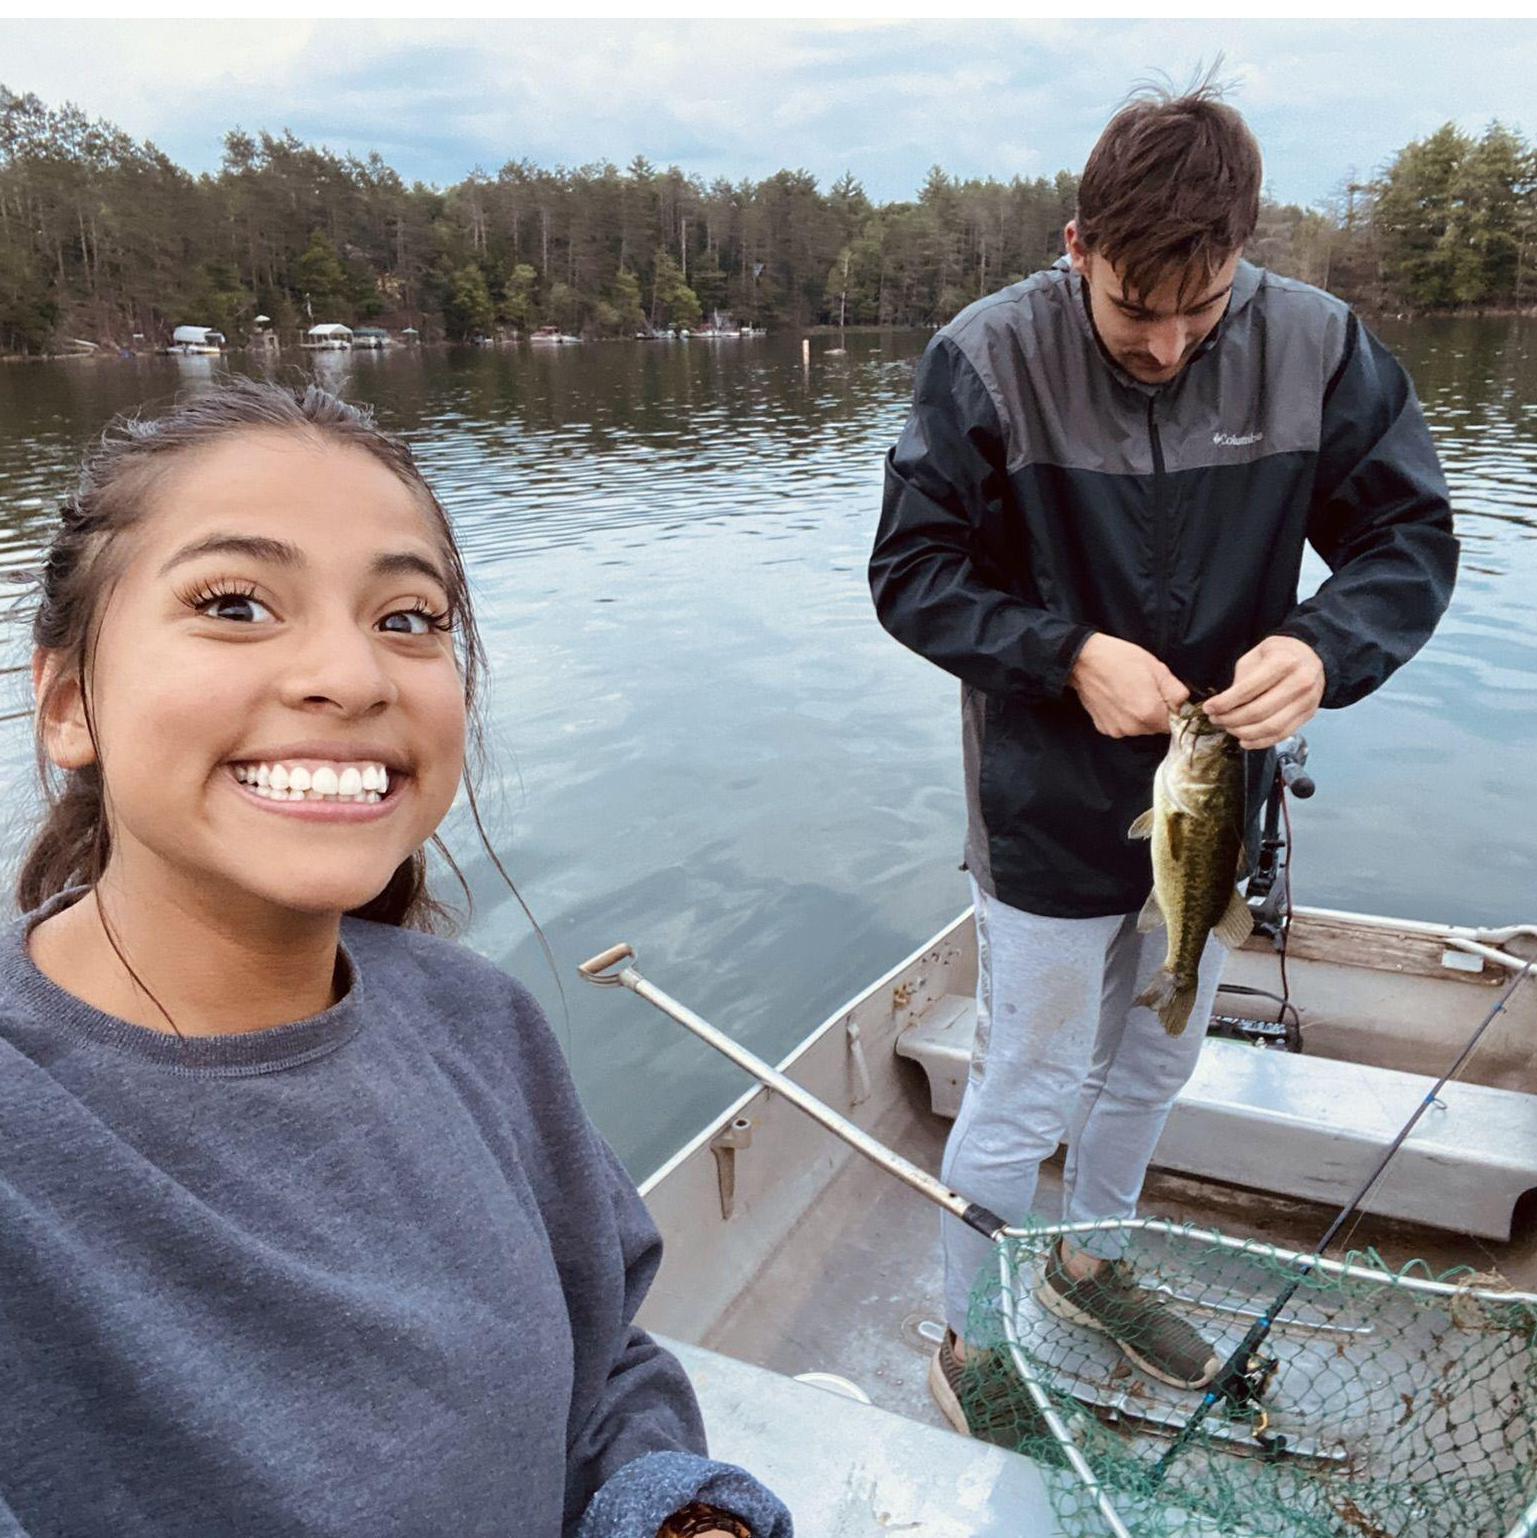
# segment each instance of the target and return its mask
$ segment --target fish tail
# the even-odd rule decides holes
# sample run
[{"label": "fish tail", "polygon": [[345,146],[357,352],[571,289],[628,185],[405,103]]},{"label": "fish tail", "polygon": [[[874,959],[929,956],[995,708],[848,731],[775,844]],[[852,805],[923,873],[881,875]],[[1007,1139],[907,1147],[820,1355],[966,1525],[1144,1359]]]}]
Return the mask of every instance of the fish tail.
[{"label": "fish tail", "polygon": [[1194,1006],[1197,990],[1197,980],[1184,983],[1166,967],[1162,967],[1154,976],[1135,1002],[1154,1011],[1170,1036],[1178,1036],[1185,1030]]}]

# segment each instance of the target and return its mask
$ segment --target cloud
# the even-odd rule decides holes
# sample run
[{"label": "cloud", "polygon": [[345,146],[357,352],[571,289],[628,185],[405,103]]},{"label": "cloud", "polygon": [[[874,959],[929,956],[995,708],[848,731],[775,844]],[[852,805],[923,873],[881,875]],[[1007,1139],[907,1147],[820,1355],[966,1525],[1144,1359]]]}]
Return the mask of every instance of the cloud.
[{"label": "cloud", "polygon": [[159,145],[194,171],[215,169],[228,128],[293,132],[339,151],[379,151],[405,178],[454,182],[477,164],[491,171],[512,158],[569,166],[607,158],[623,166],[637,154],[705,176],[760,177],[782,167],[807,167],[826,182],[850,168],[879,199],[910,197],[933,162],[963,176],[1047,175],[1079,167],[1108,116],[1136,81],[1161,68],[1180,84],[1218,52],[1266,152],[1269,181],[1280,197],[1308,203],[1326,196],[1352,168],[1362,173],[1449,118],[1477,130],[1495,115],[1537,134],[1528,82],[1537,77],[1537,27],[1524,23],[1183,21],[731,22],[283,21],[273,22],[29,22],[4,25],[3,80],[55,102],[68,99]]}]

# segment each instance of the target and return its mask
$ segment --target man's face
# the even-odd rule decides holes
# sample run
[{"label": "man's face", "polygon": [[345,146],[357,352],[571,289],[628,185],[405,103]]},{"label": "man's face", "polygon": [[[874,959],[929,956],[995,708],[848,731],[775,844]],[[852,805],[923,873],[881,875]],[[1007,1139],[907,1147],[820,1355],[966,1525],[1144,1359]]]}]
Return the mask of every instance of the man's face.
[{"label": "man's face", "polygon": [[1067,225],[1065,233],[1068,252],[1075,271],[1081,274],[1088,290],[1092,318],[1100,340],[1113,359],[1129,376],[1148,384],[1166,384],[1178,374],[1224,315],[1241,252],[1234,252],[1215,272],[1169,273],[1148,295],[1128,291],[1116,266],[1103,255],[1084,249],[1074,220]]}]

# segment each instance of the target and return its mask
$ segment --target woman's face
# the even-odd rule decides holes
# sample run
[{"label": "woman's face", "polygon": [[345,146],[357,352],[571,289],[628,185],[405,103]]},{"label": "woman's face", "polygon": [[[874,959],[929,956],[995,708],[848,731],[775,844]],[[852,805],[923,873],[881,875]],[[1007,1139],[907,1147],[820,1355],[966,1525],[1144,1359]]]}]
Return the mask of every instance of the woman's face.
[{"label": "woman's face", "polygon": [[46,731],[50,753],[64,768],[101,760],[113,846],[109,873],[131,894],[149,880],[239,907],[251,900],[307,914],[341,913],[375,897],[398,865],[429,838],[453,802],[463,769],[466,706],[448,622],[447,574],[432,517],[417,495],[365,450],[297,431],[255,430],[224,438],[178,461],[153,489],[150,511],[131,534],[127,564],[104,600],[88,687],[96,744],[91,745],[77,691],[69,691]]}]

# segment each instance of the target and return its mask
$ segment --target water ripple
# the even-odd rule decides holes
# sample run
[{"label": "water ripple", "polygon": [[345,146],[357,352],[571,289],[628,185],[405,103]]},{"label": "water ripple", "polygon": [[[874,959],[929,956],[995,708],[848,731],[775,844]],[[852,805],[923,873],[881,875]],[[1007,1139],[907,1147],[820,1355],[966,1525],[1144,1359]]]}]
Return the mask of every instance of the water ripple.
[{"label": "water ripple", "polygon": [[[803,362],[796,337],[729,345],[640,345],[319,357],[308,364],[406,434],[453,518],[466,554],[492,664],[489,716],[495,759],[482,798],[495,838],[571,978],[574,962],[622,936],[636,942],[657,977],[769,1057],[931,932],[965,901],[957,864],[962,818],[955,684],[889,640],[872,616],[863,570],[880,498],[883,454],[904,423],[921,335],[850,339],[848,356]],[[1409,364],[1443,458],[1465,551],[1453,609],[1424,653],[1375,697],[1310,728],[1320,796],[1297,809],[1299,899],[1324,905],[1471,922],[1533,920],[1537,854],[1528,769],[1537,746],[1537,323],[1469,320],[1384,326],[1383,336]],[[738,1073],[659,1022],[567,983],[563,1003],[515,906],[457,817],[448,830],[478,898],[469,941],[526,978],[549,1006],[597,1119],[637,1171],[653,1165],[742,1084]],[[111,414],[205,386],[215,370],[156,358],[0,368],[0,580],[32,566],[80,450]],[[26,724],[0,724],[0,756],[15,862],[30,804]],[[25,675],[4,675],[0,707],[25,706]],[[6,663],[25,659],[25,632],[4,627]]]}]

